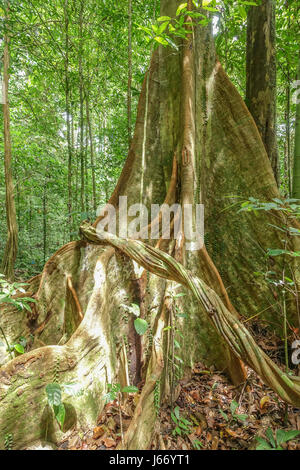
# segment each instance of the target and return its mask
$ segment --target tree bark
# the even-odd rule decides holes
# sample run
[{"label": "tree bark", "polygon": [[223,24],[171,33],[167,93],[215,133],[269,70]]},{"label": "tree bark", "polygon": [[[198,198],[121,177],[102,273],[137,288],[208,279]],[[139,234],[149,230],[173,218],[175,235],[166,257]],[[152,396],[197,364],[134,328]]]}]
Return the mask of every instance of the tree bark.
[{"label": "tree bark", "polygon": [[5,26],[6,30],[4,36],[4,57],[3,61],[4,65],[3,78],[3,110],[4,132],[4,164],[5,172],[6,204],[7,238],[2,264],[2,269],[5,275],[8,279],[13,280],[14,276],[14,267],[17,255],[18,245],[18,233],[14,195],[14,190],[12,170],[12,152],[11,145],[10,122],[9,95],[8,91],[9,87],[9,69],[10,65],[9,46],[10,38],[8,21],[9,19],[9,3],[7,3],[6,12],[6,19]]},{"label": "tree bark", "polygon": [[128,0],[128,78],[127,101],[127,107],[128,129],[128,147],[130,148],[132,137],[132,116],[131,118],[132,110],[132,95],[131,97],[132,91],[131,89],[132,85],[132,0]]},{"label": "tree bark", "polygon": [[[296,111],[295,134],[295,140],[294,155],[293,178],[293,197],[299,199],[300,199],[300,99],[299,96],[296,105]],[[299,53],[297,80],[300,80],[300,55]]]},{"label": "tree bark", "polygon": [[246,103],[255,121],[269,157],[275,178],[279,187],[280,179],[280,169],[278,155],[276,133],[276,61],[275,40],[276,36],[275,29],[275,8],[273,0],[262,0],[260,5],[250,7],[248,14],[247,25],[247,50],[246,73]]},{"label": "tree bark", "polygon": [[66,111],[67,133],[68,160],[68,213],[69,235],[69,240],[72,240],[73,225],[72,204],[72,188],[73,166],[73,151],[71,129],[71,121],[70,98],[70,89],[69,66],[69,19],[68,0],[65,0],[64,4],[65,42],[65,93]]}]

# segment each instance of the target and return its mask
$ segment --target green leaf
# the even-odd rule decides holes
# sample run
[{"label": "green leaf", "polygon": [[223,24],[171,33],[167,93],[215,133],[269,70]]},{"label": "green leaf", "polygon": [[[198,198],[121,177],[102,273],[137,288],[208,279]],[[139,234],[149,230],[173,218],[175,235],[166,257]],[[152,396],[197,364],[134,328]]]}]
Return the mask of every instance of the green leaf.
[{"label": "green leaf", "polygon": [[180,411],[178,405],[176,408],[175,406],[174,413],[177,419],[179,419],[180,415]]},{"label": "green leaf", "polygon": [[46,386],[46,392],[48,400],[48,403],[52,406],[59,406],[61,403],[61,388],[59,384],[55,383],[51,383]]},{"label": "green leaf", "polygon": [[139,391],[139,389],[137,387],[133,386],[127,386],[122,389],[123,394],[124,393],[138,393]]},{"label": "green leaf", "polygon": [[19,353],[20,354],[24,354],[25,350],[23,346],[20,344],[14,344],[14,347],[15,351]]},{"label": "green leaf", "polygon": [[235,400],[233,400],[230,405],[230,408],[232,415],[235,415],[235,412],[239,405],[238,404]]},{"label": "green leaf", "polygon": [[287,250],[281,249],[268,249],[267,254],[269,256],[279,256],[283,254],[287,254]]},{"label": "green leaf", "polygon": [[61,429],[62,429],[64,424],[66,411],[65,410],[65,406],[61,402],[60,405],[56,406],[57,405],[53,405],[53,408],[55,416],[59,424]]},{"label": "green leaf", "polygon": [[183,10],[187,8],[187,3],[182,3],[184,4],[181,4],[178,8],[176,12],[176,16],[180,15],[180,14]]},{"label": "green leaf", "polygon": [[228,422],[229,419],[225,412],[220,408],[219,409],[220,413],[225,420],[226,421]]},{"label": "green leaf", "polygon": [[273,433],[270,427],[269,427],[266,432],[266,437],[267,437],[271,444],[275,449],[276,446],[275,440],[273,434]]},{"label": "green leaf", "polygon": [[145,333],[147,330],[149,325],[148,324],[146,320],[139,318],[137,318],[134,322],[135,329],[138,334],[141,335],[145,334]]},{"label": "green leaf", "polygon": [[156,20],[160,22],[169,21],[171,20],[171,17],[167,16],[164,16],[160,17]]},{"label": "green leaf", "polygon": [[280,429],[276,431],[276,440],[278,445],[279,445],[290,440],[294,439],[298,436],[300,435],[300,431],[294,430],[285,431]]},{"label": "green leaf", "polygon": [[167,27],[169,23],[170,22],[165,22],[163,23],[159,26],[157,34],[160,35],[164,32]]},{"label": "green leaf", "polygon": [[157,42],[165,46],[169,45],[168,44],[167,40],[164,38],[160,36],[157,36],[153,39]]},{"label": "green leaf", "polygon": [[239,414],[235,415],[237,419],[243,422],[245,422],[247,420],[248,416],[247,414]]}]

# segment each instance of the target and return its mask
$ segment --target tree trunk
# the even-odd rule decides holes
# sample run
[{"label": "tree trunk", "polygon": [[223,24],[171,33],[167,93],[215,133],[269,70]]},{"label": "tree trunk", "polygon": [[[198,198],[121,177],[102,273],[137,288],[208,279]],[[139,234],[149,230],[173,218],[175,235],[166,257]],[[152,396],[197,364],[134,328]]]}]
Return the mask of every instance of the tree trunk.
[{"label": "tree trunk", "polygon": [[127,101],[127,108],[128,130],[128,147],[130,148],[132,137],[132,116],[131,118],[132,110],[132,95],[131,97],[132,92],[131,88],[132,84],[132,0],[128,0],[128,78]]},{"label": "tree trunk", "polygon": [[69,19],[68,0],[65,0],[64,4],[65,42],[65,93],[66,111],[67,133],[68,160],[68,213],[69,235],[69,240],[72,240],[73,225],[72,204],[72,188],[73,166],[73,151],[71,129],[71,122],[70,99],[70,89],[69,66]]},{"label": "tree trunk", "polygon": [[10,122],[9,96],[8,92],[9,84],[9,69],[10,65],[9,48],[9,44],[10,40],[7,22],[9,18],[9,4],[7,4],[6,15],[6,21],[5,28],[7,28],[4,35],[4,54],[3,63],[4,67],[3,74],[3,110],[4,132],[4,159],[5,177],[6,199],[7,240],[2,263],[2,270],[6,277],[11,280],[14,278],[14,266],[17,255],[18,243],[18,233],[14,195],[14,189],[12,171],[12,154],[11,145]]},{"label": "tree trunk", "polygon": [[[0,437],[12,432],[14,448],[22,448],[40,437],[56,443],[62,435],[47,405],[45,387],[55,379],[60,383],[79,382],[82,395],[65,400],[67,412],[64,432],[73,426],[83,431],[94,426],[104,404],[104,396],[108,383],[139,384],[141,393],[130,425],[124,437],[124,447],[130,449],[149,449],[155,426],[155,391],[159,386],[162,405],[177,395],[179,379],[189,375],[194,363],[200,361],[226,371],[236,385],[245,379],[244,361],[287,402],[300,406],[300,386],[298,378],[287,377],[259,348],[240,320],[240,314],[248,317],[263,311],[262,317],[277,322],[278,313],[273,306],[274,300],[267,284],[258,284],[253,271],[265,271],[265,253],[268,247],[277,247],[281,237],[268,223],[274,223],[273,214],[259,215],[253,220],[251,214],[228,210],[228,194],[247,198],[251,195],[265,201],[279,196],[269,160],[256,126],[242,99],[216,59],[210,27],[194,27],[190,18],[186,18],[188,29],[187,39],[177,52],[161,47],[155,52],[145,78],[139,102],[135,131],[131,147],[120,178],[110,199],[124,223],[132,221],[119,206],[119,196],[128,196],[128,206],[140,202],[141,188],[141,166],[143,173],[142,201],[150,210],[151,204],[204,203],[206,212],[205,229],[206,246],[193,252],[185,250],[182,240],[164,239],[161,235],[162,213],[158,217],[160,236],[158,240],[149,239],[146,228],[141,233],[144,242],[124,239],[102,232],[102,240],[96,235],[101,217],[91,226],[86,222],[80,229],[82,240],[62,247],[46,264],[42,274],[29,282],[27,295],[34,295],[37,301],[32,314],[17,312],[9,306],[0,314],[0,324],[11,343],[20,335],[34,337],[30,352],[11,361],[3,348],[0,375]],[[148,333],[140,337],[136,335],[131,314],[125,308],[133,303],[139,304],[141,315],[149,324]],[[175,334],[174,321],[181,334],[181,362],[176,360],[177,377],[169,361]],[[174,16],[181,0],[162,0],[160,16]],[[288,306],[290,324],[296,324],[295,300],[290,298]],[[174,318],[171,313],[175,306],[185,315]],[[275,258],[272,270],[280,268]],[[173,293],[186,294],[174,300]]]},{"label": "tree trunk", "polygon": [[80,115],[79,119],[80,135],[80,179],[81,183],[80,192],[81,212],[82,216],[85,211],[85,166],[84,143],[84,85],[82,64],[83,52],[83,15],[84,5],[83,0],[81,0],[80,3],[79,24],[80,32],[79,59],[79,84],[80,106]]},{"label": "tree trunk", "polygon": [[[299,199],[300,199],[300,101],[299,94],[295,93],[298,97],[296,105],[296,112],[295,135],[294,159],[293,175],[293,197]],[[297,80],[300,81],[300,56],[299,54],[298,67]]]},{"label": "tree trunk", "polygon": [[275,8],[273,0],[262,0],[261,5],[250,7],[248,14],[247,29],[247,46],[246,81],[246,102],[258,128],[270,160],[274,175],[279,187],[280,179],[280,171],[277,146],[276,133],[276,61],[275,40],[276,36],[275,29]]}]

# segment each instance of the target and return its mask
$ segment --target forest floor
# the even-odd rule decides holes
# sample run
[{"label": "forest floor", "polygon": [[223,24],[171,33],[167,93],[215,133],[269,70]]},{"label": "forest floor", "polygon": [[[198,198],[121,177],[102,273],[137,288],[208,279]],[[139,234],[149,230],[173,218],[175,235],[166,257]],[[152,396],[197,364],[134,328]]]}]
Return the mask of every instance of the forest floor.
[{"label": "forest floor", "polygon": [[[172,418],[170,406],[163,407],[159,410],[158,423],[151,447],[151,449],[170,450],[237,450],[256,449],[258,443],[256,436],[265,437],[266,430],[270,427],[275,435],[276,430],[300,430],[300,410],[286,405],[267,387],[260,380],[253,372],[249,370],[247,382],[238,387],[232,386],[224,373],[206,368],[200,363],[195,366],[191,377],[187,380],[180,382],[180,393],[172,408],[173,412]],[[97,426],[84,435],[74,432],[68,435],[57,447],[61,450],[114,450],[121,440],[119,411],[118,404],[114,402],[107,405],[98,420]],[[282,342],[260,327],[256,327],[256,340],[265,351],[278,363],[282,362]],[[131,395],[122,406],[122,422],[124,432],[128,428],[138,396]],[[282,445],[283,449],[294,450],[300,450],[300,437]],[[181,430],[181,436],[176,431],[176,419],[178,424],[178,417],[182,424],[186,426],[187,430]]]}]

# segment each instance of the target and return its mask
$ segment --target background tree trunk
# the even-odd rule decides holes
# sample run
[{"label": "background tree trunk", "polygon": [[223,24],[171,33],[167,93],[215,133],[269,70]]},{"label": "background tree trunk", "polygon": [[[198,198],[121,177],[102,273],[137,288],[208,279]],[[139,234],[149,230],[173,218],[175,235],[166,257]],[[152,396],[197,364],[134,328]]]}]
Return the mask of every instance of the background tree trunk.
[{"label": "background tree trunk", "polygon": [[7,278],[11,280],[14,278],[14,266],[17,255],[18,243],[18,234],[14,196],[14,189],[12,171],[12,153],[11,146],[10,123],[9,94],[8,95],[9,81],[9,68],[10,64],[9,49],[9,27],[8,23],[9,17],[9,5],[7,2],[6,15],[6,19],[4,41],[4,50],[3,93],[3,110],[4,132],[4,157],[5,177],[6,199],[7,238],[5,250],[2,263],[2,269]]},{"label": "background tree trunk", "polygon": [[[296,112],[295,135],[294,159],[293,177],[293,197],[299,199],[300,199],[300,97],[299,93],[295,92],[298,98],[296,106]],[[297,79],[300,84],[300,54],[299,56],[298,71],[297,75]],[[298,86],[299,88],[299,83]]]},{"label": "background tree trunk", "polygon": [[280,182],[280,171],[277,146],[276,133],[276,62],[275,39],[275,8],[273,0],[262,0],[261,5],[250,7],[248,14],[247,25],[247,50],[246,73],[246,102],[258,128],[270,160],[274,175],[278,185]]},{"label": "background tree trunk", "polygon": [[132,90],[131,91],[132,83],[132,0],[128,0],[128,78],[127,101],[127,107],[128,129],[128,145],[130,149],[132,137],[132,116],[131,118],[132,110],[132,96],[131,98]]}]

